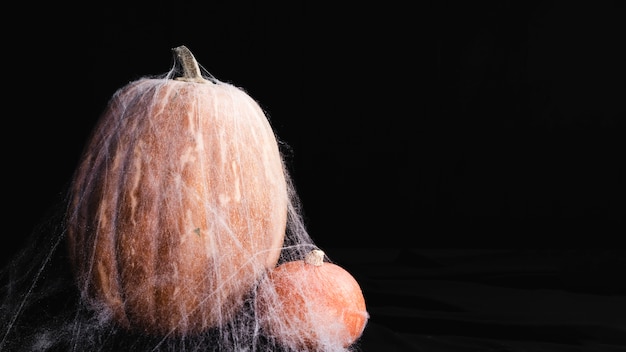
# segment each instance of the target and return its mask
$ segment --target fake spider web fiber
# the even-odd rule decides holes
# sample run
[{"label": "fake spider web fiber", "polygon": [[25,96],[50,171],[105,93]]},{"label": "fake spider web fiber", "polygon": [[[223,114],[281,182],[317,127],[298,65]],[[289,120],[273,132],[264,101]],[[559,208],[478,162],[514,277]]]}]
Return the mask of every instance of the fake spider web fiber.
[{"label": "fake spider web fiber", "polygon": [[[139,329],[128,329],[116,320],[110,307],[100,306],[90,298],[87,287],[94,283],[88,281],[77,284],[68,250],[68,219],[73,219],[68,210],[72,199],[82,195],[69,192],[73,184],[69,183],[66,195],[35,228],[26,245],[0,272],[0,319],[2,326],[0,333],[0,351],[247,351],[289,351],[297,349],[281,343],[263,329],[257,307],[255,285],[262,279],[263,274],[258,275],[256,283],[247,289],[240,306],[234,311],[219,317],[217,325],[191,333],[176,334],[172,333],[145,334]],[[285,237],[280,245],[277,264],[303,259],[307,253],[316,247],[304,224],[301,205],[286,166],[283,168],[286,187],[287,206]],[[332,337],[325,338],[328,327],[321,323],[317,350],[329,352],[336,351],[357,351],[358,341],[348,346]],[[90,171],[94,177],[86,182],[96,182],[99,173],[109,172],[116,160],[110,160],[107,154],[97,156],[103,159],[104,169]],[[176,186],[161,195],[162,207],[176,207]],[[125,115],[125,109],[120,109],[115,121],[120,127],[106,129],[114,135],[125,123],[137,117]],[[175,64],[166,75],[145,80],[170,80],[181,69]],[[221,82],[204,72],[211,81],[233,91],[244,92],[240,88]],[[213,304],[220,305],[223,300],[202,292],[199,301],[213,300]],[[205,212],[214,214],[216,200],[204,201]],[[160,142],[167,148],[167,135],[176,131],[159,130]],[[93,255],[89,243],[80,243],[81,247],[73,250]],[[220,252],[219,242],[205,247],[206,251]],[[202,187],[211,188],[213,180],[207,179]],[[239,190],[241,198],[247,195],[245,185]],[[315,310],[315,306],[304,304],[302,310]],[[240,138],[236,135],[220,136],[220,138]],[[227,285],[229,277],[218,277]],[[176,182],[176,175],[170,175],[172,184]],[[277,329],[289,331],[286,325]],[[176,280],[175,276],[160,279]],[[293,340],[299,340],[298,336],[289,336]],[[238,111],[230,111],[237,118]],[[102,136],[106,141],[113,136]],[[209,170],[212,165],[202,165]],[[281,149],[281,161],[285,151]],[[251,227],[250,232],[259,230]],[[158,94],[158,90],[149,94]]]}]

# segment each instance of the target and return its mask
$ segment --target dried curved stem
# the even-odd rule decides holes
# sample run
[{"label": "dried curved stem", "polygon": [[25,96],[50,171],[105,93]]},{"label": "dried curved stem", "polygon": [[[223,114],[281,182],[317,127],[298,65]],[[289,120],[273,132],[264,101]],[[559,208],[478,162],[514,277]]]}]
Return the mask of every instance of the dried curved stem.
[{"label": "dried curved stem", "polygon": [[172,49],[174,52],[178,61],[181,65],[183,70],[183,76],[175,78],[177,79],[188,82],[205,83],[210,82],[202,77],[201,71],[199,65],[191,51],[186,47],[186,46],[182,45]]}]

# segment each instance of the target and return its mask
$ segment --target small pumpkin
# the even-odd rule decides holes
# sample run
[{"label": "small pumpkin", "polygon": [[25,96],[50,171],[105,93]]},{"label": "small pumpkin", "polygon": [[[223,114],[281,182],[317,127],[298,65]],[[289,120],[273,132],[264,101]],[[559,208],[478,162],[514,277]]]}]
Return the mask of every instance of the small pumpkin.
[{"label": "small pumpkin", "polygon": [[129,83],[114,94],[89,139],[71,182],[68,201],[67,238],[69,257],[81,292],[90,305],[111,316],[123,326],[152,334],[188,334],[219,326],[234,315],[263,273],[277,264],[285,234],[288,203],[287,180],[275,134],[266,116],[256,101],[241,89],[226,83],[203,77],[192,53],[185,46],[173,49],[184,73],[182,77],[144,78]]},{"label": "small pumpkin", "polygon": [[256,300],[260,323],[267,335],[289,350],[318,350],[322,351],[340,350],[354,344],[362,334],[369,318],[363,294],[359,284],[349,272],[337,264],[324,261],[325,253],[318,248],[307,254],[304,260],[288,261],[271,270],[257,288]]}]

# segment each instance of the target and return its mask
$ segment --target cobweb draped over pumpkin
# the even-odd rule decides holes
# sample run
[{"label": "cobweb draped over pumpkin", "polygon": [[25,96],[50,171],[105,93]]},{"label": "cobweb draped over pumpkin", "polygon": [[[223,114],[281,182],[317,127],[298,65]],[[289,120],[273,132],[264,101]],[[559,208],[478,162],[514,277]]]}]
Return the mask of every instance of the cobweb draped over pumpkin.
[{"label": "cobweb draped over pumpkin", "polygon": [[[27,246],[1,270],[0,351],[288,351],[290,347],[279,344],[262,326],[256,298],[257,287],[266,277],[267,270],[282,263],[301,260],[316,246],[305,227],[300,202],[284,162],[283,153],[266,116],[257,103],[241,89],[207,75],[211,83],[200,95],[196,89],[188,89],[193,83],[172,80],[179,67],[174,66],[166,75],[134,81],[117,91],[90,138],[65,195],[33,232]],[[319,349],[325,351],[358,350],[358,342],[348,347],[332,339],[321,338]],[[169,119],[148,119],[140,113],[147,102],[152,113],[169,115]],[[233,120],[204,120],[204,111]],[[303,304],[302,310],[317,308]],[[322,336],[328,326],[320,326]],[[280,319],[274,319],[280,332]],[[266,311],[280,310],[270,306]]]}]

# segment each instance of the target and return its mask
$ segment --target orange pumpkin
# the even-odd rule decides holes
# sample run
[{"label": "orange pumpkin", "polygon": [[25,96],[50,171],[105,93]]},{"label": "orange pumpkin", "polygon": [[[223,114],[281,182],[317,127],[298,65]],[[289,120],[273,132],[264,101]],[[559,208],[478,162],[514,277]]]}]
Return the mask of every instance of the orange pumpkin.
[{"label": "orange pumpkin", "polygon": [[287,182],[282,159],[273,130],[260,106],[244,91],[227,83],[203,78],[195,58],[185,46],[174,49],[184,72],[183,77],[143,78],[129,83],[115,93],[89,139],[72,181],[68,198],[67,237],[69,257],[85,300],[102,313],[109,314],[123,326],[152,334],[188,334],[219,326],[235,314],[262,274],[277,263],[285,236],[288,202]]},{"label": "orange pumpkin", "polygon": [[363,294],[357,281],[350,273],[338,265],[324,261],[324,252],[320,250],[312,250],[304,260],[284,262],[269,272],[265,279],[261,281],[257,289],[257,307],[261,325],[270,338],[274,339],[281,345],[291,350],[315,350],[325,351],[338,350],[349,347],[361,336],[369,318]]}]

